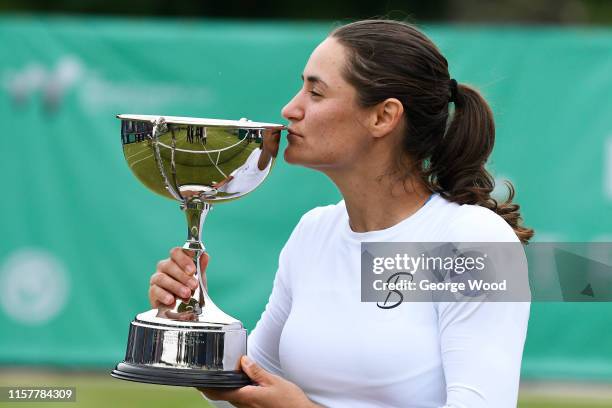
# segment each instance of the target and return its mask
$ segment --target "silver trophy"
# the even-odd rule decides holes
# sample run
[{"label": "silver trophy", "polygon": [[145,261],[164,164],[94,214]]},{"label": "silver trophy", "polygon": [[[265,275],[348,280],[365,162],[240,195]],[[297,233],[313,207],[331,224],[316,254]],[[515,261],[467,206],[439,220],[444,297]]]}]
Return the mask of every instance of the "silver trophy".
[{"label": "silver trophy", "polygon": [[214,304],[204,287],[198,259],[205,249],[201,239],[203,222],[212,204],[230,201],[239,198],[252,191],[262,183],[272,168],[279,146],[280,131],[284,125],[254,122],[244,119],[236,121],[178,117],[122,114],[117,116],[121,121],[121,138],[125,157],[131,170],[144,185],[162,196],[179,201],[187,219],[187,241],[182,248],[192,251],[197,270],[195,276],[199,284],[189,299],[179,299],[173,307],[162,307],[138,314],[130,326],[125,360],[117,365],[110,375],[125,380],[170,385],[198,387],[238,387],[250,384],[250,380],[240,369],[240,357],[246,353],[247,332],[240,321],[226,314]]}]

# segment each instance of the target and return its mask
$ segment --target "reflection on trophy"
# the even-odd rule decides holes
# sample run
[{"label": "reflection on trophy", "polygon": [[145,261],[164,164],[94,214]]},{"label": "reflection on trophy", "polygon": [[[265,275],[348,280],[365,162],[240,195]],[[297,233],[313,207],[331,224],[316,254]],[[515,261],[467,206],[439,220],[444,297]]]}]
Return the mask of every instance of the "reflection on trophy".
[{"label": "reflection on trophy", "polygon": [[212,301],[203,285],[199,259],[205,248],[201,240],[201,232],[204,220],[213,203],[230,201],[243,196],[258,187],[270,172],[279,147],[281,125],[254,122],[243,119],[236,121],[148,115],[117,115],[121,122],[121,136],[125,158],[136,177],[151,190],[168,198],[178,200],[187,218],[187,241],[182,248],[192,251],[197,270],[195,276],[199,284],[189,299],[179,299],[173,307],[161,307],[137,315],[130,325],[127,348],[124,362],[119,363],[111,375],[117,378],[141,382],[194,387],[238,387],[250,384],[250,380],[239,368],[240,357],[246,353],[247,334],[241,322],[220,310]]}]

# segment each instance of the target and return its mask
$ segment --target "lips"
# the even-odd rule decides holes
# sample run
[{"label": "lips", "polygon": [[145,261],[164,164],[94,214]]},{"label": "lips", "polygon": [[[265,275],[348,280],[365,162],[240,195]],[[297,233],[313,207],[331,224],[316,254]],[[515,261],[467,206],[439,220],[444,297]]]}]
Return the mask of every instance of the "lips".
[{"label": "lips", "polygon": [[288,136],[292,135],[298,137],[304,137],[301,134],[297,133],[294,129],[290,128],[288,128]]}]

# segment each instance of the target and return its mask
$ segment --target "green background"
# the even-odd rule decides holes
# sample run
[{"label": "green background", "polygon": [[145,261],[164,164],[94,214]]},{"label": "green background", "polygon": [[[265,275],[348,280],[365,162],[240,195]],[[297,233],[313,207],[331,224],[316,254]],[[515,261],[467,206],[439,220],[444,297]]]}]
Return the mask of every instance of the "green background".
[{"label": "green background", "polygon": [[[118,113],[156,114],[281,122],[280,109],[301,86],[300,73],[311,51],[334,26],[330,24],[151,19],[141,20],[90,18],[0,16],[0,171],[3,183],[0,204],[0,298],[7,299],[0,308],[0,365],[52,365],[111,369],[124,355],[128,325],[135,314],[148,309],[147,287],[157,261],[185,239],[185,220],[176,203],[148,192],[130,173],[121,153]],[[497,142],[489,167],[496,177],[514,182],[525,219],[543,241],[610,241],[612,237],[612,96],[612,29],[467,26],[424,26],[449,60],[452,77],[480,88],[492,105],[497,121]],[[314,206],[338,202],[339,196],[331,182],[317,173],[279,161],[265,184],[242,200],[213,208],[204,226],[204,239],[212,259],[207,275],[211,296],[224,311],[241,319],[250,330],[258,320],[270,292],[279,251],[302,214]],[[523,363],[523,378],[612,379],[612,304],[533,303]],[[38,267],[19,269],[19,262],[33,252],[54,259],[66,283]],[[48,318],[35,318],[55,308]]]}]

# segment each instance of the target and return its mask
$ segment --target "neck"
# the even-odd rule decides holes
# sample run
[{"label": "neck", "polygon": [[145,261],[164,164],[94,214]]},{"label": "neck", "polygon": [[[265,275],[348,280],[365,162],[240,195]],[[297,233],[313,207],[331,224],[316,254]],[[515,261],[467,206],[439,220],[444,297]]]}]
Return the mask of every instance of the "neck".
[{"label": "neck", "polygon": [[352,230],[356,232],[365,232],[386,229],[398,223],[418,211],[428,199],[431,193],[427,187],[414,176],[405,180],[399,179],[396,174],[385,175],[384,171],[362,167],[344,171],[324,171],[337,186],[344,198],[349,218],[349,223]]}]

